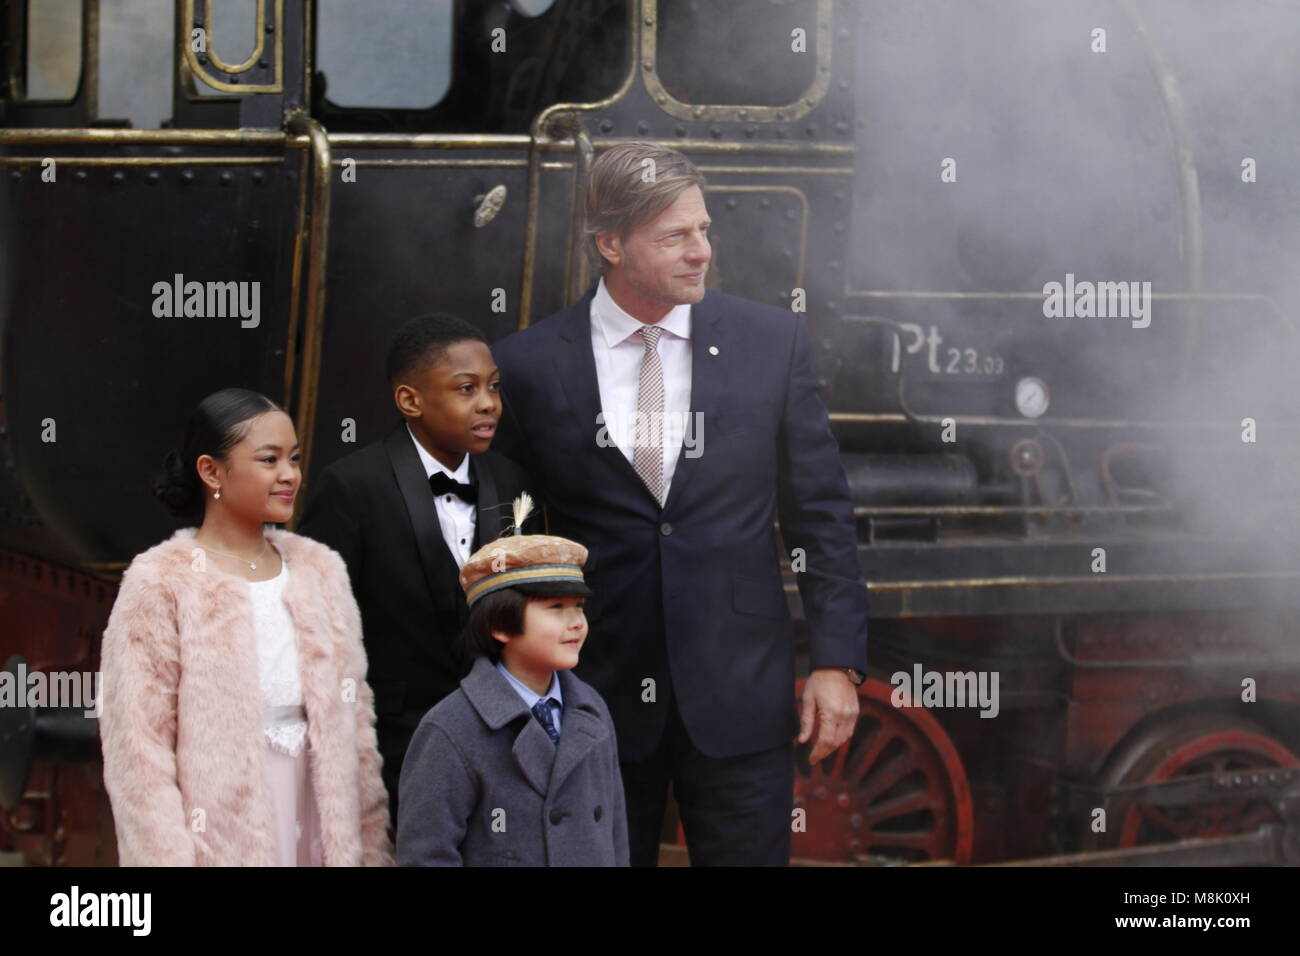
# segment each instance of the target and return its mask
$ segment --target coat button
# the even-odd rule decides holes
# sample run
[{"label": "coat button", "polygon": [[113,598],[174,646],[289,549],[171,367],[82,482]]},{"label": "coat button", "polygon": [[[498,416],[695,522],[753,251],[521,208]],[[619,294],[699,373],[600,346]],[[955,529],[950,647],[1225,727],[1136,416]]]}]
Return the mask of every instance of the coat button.
[{"label": "coat button", "polygon": [[549,819],[553,825],[557,825],[561,823],[565,815],[563,811],[554,808],[550,813]]},{"label": "coat button", "polygon": [[663,522],[660,527],[661,534],[665,536],[671,535],[672,531],[672,525],[667,522]]},{"label": "coat button", "polygon": [[596,806],[594,810],[594,818],[596,822],[600,821],[602,814],[602,809],[600,806]]}]

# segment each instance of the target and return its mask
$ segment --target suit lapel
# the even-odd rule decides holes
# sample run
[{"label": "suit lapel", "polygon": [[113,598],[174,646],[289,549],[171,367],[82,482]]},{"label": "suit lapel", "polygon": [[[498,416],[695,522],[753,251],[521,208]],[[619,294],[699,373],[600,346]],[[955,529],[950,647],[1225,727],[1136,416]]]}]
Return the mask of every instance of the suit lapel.
[{"label": "suit lapel", "polygon": [[[529,715],[513,744],[512,751],[521,771],[532,787],[544,798],[547,792],[547,783],[557,759],[557,748],[543,727],[523,706],[523,702],[516,695],[516,699],[524,713]],[[513,688],[505,687],[509,693],[515,694]]]},{"label": "suit lapel", "polygon": [[556,749],[555,761],[550,776],[550,790],[555,794],[569,775],[587,756],[594,747],[608,736],[609,730],[601,719],[586,687],[578,683],[574,675],[568,671],[558,671],[557,676],[560,682],[563,701],[563,714],[559,744],[551,746]]},{"label": "suit lapel", "polygon": [[637,486],[648,503],[658,509],[658,505],[631,464],[613,441],[596,442],[595,438],[601,426],[597,419],[602,409],[591,336],[590,306],[595,290],[595,286],[563,318],[559,334],[563,344],[556,363],[556,370],[570,405],[571,412],[582,429],[589,428],[597,458],[603,460],[617,473]]},{"label": "suit lapel", "polygon": [[429,483],[406,425],[402,422],[385,438],[385,446],[414,532],[426,582],[435,605],[444,608],[454,607],[452,600],[453,591],[439,584],[450,578],[454,580],[458,574],[458,568],[443,538]]},{"label": "suit lapel", "polygon": [[501,504],[495,478],[482,456],[471,455],[470,468],[473,479],[478,487],[474,544],[474,550],[497,539],[501,532],[503,516]]},{"label": "suit lapel", "polygon": [[560,736],[558,746],[551,743],[543,728],[534,720],[546,741],[556,752],[554,763],[550,777],[551,792],[556,792],[570,773],[583,761],[597,743],[606,737],[608,732],[597,716],[588,710],[570,705],[566,699]]},{"label": "suit lapel", "polygon": [[526,718],[512,745],[512,752],[521,772],[536,792],[544,797],[556,758],[556,748],[546,731],[532,715],[520,697],[488,658],[478,658],[461,685],[467,698],[490,730],[497,731],[521,717]]}]

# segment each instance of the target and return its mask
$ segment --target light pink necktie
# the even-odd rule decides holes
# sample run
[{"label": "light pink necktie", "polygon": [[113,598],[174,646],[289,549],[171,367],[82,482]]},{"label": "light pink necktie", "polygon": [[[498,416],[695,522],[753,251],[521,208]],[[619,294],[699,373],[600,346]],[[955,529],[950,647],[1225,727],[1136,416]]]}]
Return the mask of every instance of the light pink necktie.
[{"label": "light pink necktie", "polygon": [[656,326],[646,325],[636,331],[643,339],[645,347],[640,367],[633,467],[655,499],[662,505],[664,484],[663,465],[663,418],[665,406],[665,393],[662,367],[657,348],[658,341],[664,330]]}]

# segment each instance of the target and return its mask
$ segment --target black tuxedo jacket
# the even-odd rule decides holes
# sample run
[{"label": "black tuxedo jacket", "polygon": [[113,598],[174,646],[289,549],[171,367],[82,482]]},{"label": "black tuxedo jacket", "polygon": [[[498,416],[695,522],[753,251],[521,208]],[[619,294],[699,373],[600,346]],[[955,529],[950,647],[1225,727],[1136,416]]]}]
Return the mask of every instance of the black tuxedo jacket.
[{"label": "black tuxedo jacket", "polygon": [[[361,614],[368,662],[367,680],[375,694],[378,738],[385,782],[394,795],[403,757],[411,735],[426,711],[456,689],[473,662],[461,646],[461,632],[469,612],[458,580],[459,568],[442,536],[432,491],[404,421],[383,438],[340,459],[314,478],[297,531],[328,545],[344,558]],[[470,458],[473,481],[479,486],[474,549],[499,537],[512,524],[511,502],[529,483],[517,464],[490,451]],[[540,533],[540,516],[525,522],[525,533]]]},{"label": "black tuxedo jacket", "polygon": [[[821,399],[802,316],[711,290],[692,309],[691,409],[703,420],[699,455],[682,450],[662,509],[617,446],[598,440],[601,405],[590,331],[592,288],[578,303],[494,345],[506,402],[494,447],[521,463],[546,499],[549,532],[577,540],[590,549],[584,576],[596,595],[585,602],[591,631],[576,672],[605,697],[617,728],[620,758],[631,762],[651,755],[663,732],[671,693],[694,744],[710,757],[726,757],[780,746],[796,735],[794,631],[782,584],[781,562],[791,562],[791,549],[802,549],[807,569],[796,575],[811,638],[810,666],[866,669],[867,601],[847,480]],[[778,516],[787,551],[780,552],[774,524]]]}]

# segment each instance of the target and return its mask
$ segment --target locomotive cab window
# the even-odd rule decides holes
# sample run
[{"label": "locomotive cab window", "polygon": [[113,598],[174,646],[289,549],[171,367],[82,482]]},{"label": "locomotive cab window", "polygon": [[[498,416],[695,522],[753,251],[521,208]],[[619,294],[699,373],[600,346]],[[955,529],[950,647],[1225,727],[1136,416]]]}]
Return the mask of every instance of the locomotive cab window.
[{"label": "locomotive cab window", "polygon": [[82,75],[82,0],[47,0],[43,3],[30,5],[26,12],[26,61],[23,73],[24,85],[21,98],[30,101],[69,102],[76,96]]},{"label": "locomotive cab window", "polygon": [[333,106],[345,108],[423,110],[433,107],[444,98],[451,84],[453,3],[430,3],[425,0],[373,0],[361,5],[352,0],[319,0],[316,40],[316,63],[318,90]]},{"label": "locomotive cab window", "polygon": [[737,4],[730,0],[659,0],[654,38],[655,70],[666,93],[680,103],[694,105],[743,105],[781,107],[794,104],[814,86],[820,55],[830,52],[819,49],[819,24],[828,14],[820,0],[766,0],[760,3]]}]

